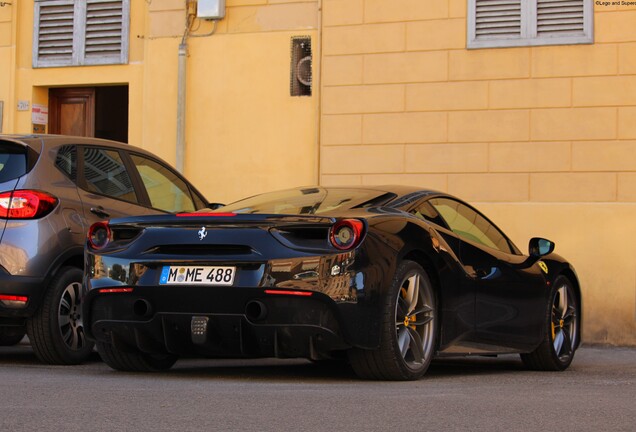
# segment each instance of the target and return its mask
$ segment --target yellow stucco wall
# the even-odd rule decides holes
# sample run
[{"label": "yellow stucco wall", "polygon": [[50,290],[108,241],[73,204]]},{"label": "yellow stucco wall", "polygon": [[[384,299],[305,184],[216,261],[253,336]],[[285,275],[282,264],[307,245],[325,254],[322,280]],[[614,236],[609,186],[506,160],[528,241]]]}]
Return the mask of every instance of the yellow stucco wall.
[{"label": "yellow stucco wall", "polygon": [[7,131],[9,122],[11,122],[13,116],[13,112],[11,108],[13,104],[12,95],[14,72],[13,64],[15,63],[14,58],[15,54],[14,43],[14,19],[12,7],[0,7],[0,65],[2,65],[2,71],[0,74],[0,99],[3,103],[2,117],[0,121],[3,133]]},{"label": "yellow stucco wall", "polygon": [[[290,43],[293,36],[309,36],[316,42],[319,13],[317,1],[255,0],[228,0],[226,16],[219,24],[214,35],[207,37],[192,37],[188,39],[185,173],[213,202],[228,202],[245,196],[280,188],[317,183],[317,132],[318,126],[317,97],[289,97]],[[145,81],[143,120],[143,146],[156,152],[169,161],[174,162],[176,123],[165,119],[175,119],[177,91],[177,52],[183,30],[183,1],[159,1],[154,0],[149,7],[149,22],[144,69]],[[206,34],[213,28],[210,22],[201,22],[196,34]]]},{"label": "yellow stucco wall", "polygon": [[[319,18],[318,2],[314,0],[228,0],[226,17],[220,22],[214,35],[207,37],[190,37],[186,73],[186,134],[185,175],[213,202],[228,202],[249,195],[274,189],[317,182],[317,134],[318,126],[317,97],[289,97],[290,42],[293,36],[309,36],[316,41]],[[131,1],[129,63],[124,65],[45,68],[32,69],[33,1],[22,0],[0,10],[0,62],[10,73],[0,75],[0,100],[5,101],[4,132],[24,133],[31,132],[31,112],[14,110],[18,100],[47,105],[49,87],[61,87],[128,84],[129,88],[129,142],[152,151],[171,163],[175,163],[178,46],[185,28],[185,0]],[[194,34],[206,34],[212,27],[211,22],[196,22]]]},{"label": "yellow stucco wall", "polygon": [[410,184],[444,190],[473,202],[502,227],[523,250],[531,236],[545,236],[557,242],[557,251],[573,262],[581,280],[584,297],[585,341],[636,345],[636,167],[636,10],[635,6],[595,6],[595,44],[583,45],[466,50],[466,0],[394,0],[390,8],[381,0],[324,0],[321,147],[320,171],[322,184]]}]

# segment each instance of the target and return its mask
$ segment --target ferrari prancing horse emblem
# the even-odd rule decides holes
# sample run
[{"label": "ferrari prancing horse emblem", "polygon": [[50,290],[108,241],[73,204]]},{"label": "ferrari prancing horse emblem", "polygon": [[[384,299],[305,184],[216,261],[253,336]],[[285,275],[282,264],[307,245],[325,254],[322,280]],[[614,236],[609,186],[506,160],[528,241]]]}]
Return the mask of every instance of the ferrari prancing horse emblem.
[{"label": "ferrari prancing horse emblem", "polygon": [[198,232],[199,239],[202,241],[207,235],[206,229],[207,228],[203,227]]}]

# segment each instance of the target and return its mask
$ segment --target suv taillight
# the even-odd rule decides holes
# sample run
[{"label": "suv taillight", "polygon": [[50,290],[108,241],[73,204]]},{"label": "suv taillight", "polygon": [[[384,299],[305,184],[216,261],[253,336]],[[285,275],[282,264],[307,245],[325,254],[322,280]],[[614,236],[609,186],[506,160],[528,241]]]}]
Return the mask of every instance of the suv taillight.
[{"label": "suv taillight", "polygon": [[18,190],[11,192],[0,193],[0,218],[9,219],[34,219],[43,217],[50,213],[55,207],[58,201],[57,198],[45,192],[33,190]]}]

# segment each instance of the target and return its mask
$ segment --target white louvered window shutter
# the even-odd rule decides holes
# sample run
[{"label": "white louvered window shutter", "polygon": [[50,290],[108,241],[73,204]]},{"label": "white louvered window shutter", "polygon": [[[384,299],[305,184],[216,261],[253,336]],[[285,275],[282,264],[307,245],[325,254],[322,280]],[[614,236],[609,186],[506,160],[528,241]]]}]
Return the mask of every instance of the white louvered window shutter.
[{"label": "white louvered window shutter", "polygon": [[584,1],[578,0],[537,0],[537,36],[544,36],[577,35],[584,35]]},{"label": "white louvered window shutter", "polygon": [[475,25],[475,33],[477,38],[520,38],[522,26],[521,0],[476,0]]},{"label": "white louvered window shutter", "polygon": [[128,53],[130,0],[35,0],[34,12],[33,67],[71,66],[109,64],[123,64],[128,62]]},{"label": "white louvered window shutter", "polygon": [[[114,60],[121,57],[124,47],[124,43],[127,42],[127,32],[124,28],[124,3],[122,0],[116,1],[110,1],[88,0],[86,8],[85,39],[85,64],[103,63],[102,59],[107,58]],[[126,40],[124,40],[124,34],[126,34]]]},{"label": "white louvered window shutter", "polygon": [[34,47],[34,66],[38,65],[73,64],[74,26],[74,6],[73,1],[62,1],[35,2],[36,11],[34,27],[36,32],[33,43]]},{"label": "white louvered window shutter", "polygon": [[468,48],[478,48],[589,43],[593,43],[593,0],[468,0]]}]

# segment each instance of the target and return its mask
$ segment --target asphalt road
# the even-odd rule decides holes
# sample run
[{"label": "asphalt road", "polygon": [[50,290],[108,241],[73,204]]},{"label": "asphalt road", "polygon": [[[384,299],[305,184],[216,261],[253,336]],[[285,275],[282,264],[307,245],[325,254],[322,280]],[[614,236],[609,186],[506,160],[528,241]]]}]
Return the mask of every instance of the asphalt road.
[{"label": "asphalt road", "polygon": [[40,365],[25,342],[15,347],[0,349],[0,431],[228,431],[425,431],[636,431],[636,349],[586,347],[579,350],[570,369],[561,373],[526,372],[516,356],[435,361],[424,379],[416,382],[367,382],[356,379],[346,365],[316,364],[301,360],[180,360],[170,372],[158,374],[131,374],[112,371],[94,355],[90,362],[80,366],[67,367]]}]

